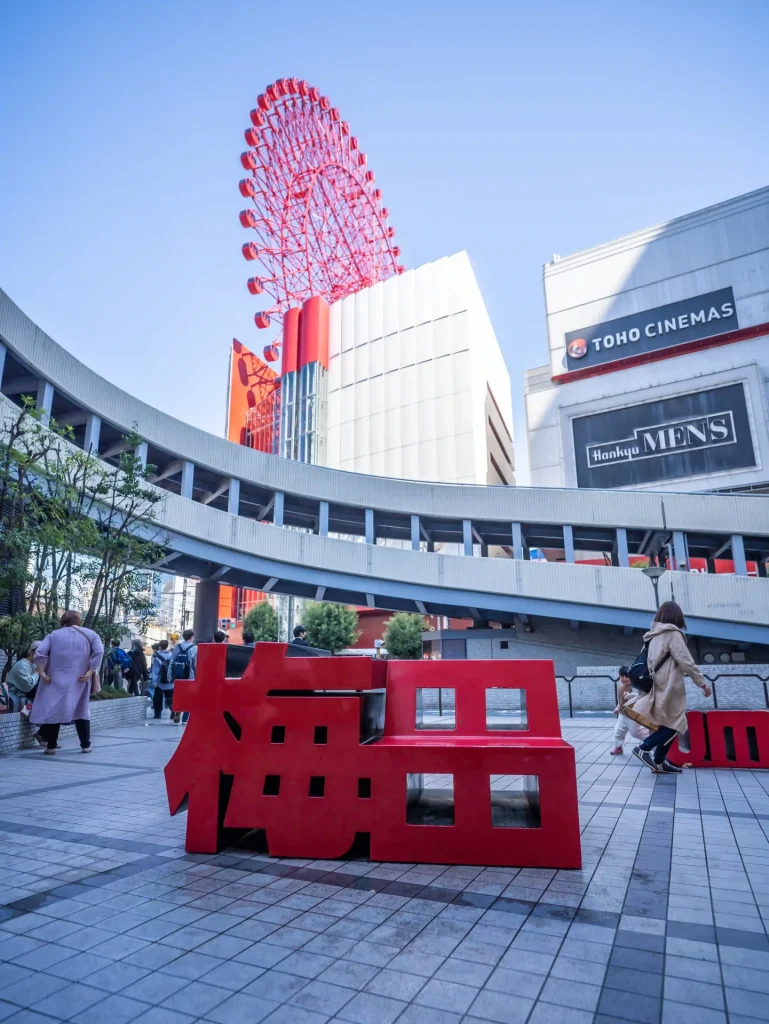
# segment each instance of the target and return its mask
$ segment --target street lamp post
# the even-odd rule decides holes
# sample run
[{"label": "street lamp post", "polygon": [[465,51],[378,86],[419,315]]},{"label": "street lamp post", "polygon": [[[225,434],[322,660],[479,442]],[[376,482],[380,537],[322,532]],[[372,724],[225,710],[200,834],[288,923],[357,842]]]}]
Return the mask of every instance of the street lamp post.
[{"label": "street lamp post", "polygon": [[664,574],[666,570],[664,567],[656,566],[649,566],[641,570],[651,581],[654,587],[655,603],[657,610],[659,610],[660,604],[658,590],[660,577]]}]

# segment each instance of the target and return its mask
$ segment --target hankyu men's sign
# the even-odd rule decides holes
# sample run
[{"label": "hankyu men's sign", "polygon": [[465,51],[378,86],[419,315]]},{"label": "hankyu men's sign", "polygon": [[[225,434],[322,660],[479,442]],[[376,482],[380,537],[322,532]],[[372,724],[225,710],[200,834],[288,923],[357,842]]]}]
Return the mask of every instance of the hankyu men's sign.
[{"label": "hankyu men's sign", "polygon": [[743,384],[735,384],[575,418],[572,422],[578,487],[615,488],[722,472],[755,466],[755,458]]},{"label": "hankyu men's sign", "polygon": [[729,287],[720,290],[565,334],[567,370],[574,370],[620,360],[639,353],[650,352],[736,330],[738,326],[733,290]]}]

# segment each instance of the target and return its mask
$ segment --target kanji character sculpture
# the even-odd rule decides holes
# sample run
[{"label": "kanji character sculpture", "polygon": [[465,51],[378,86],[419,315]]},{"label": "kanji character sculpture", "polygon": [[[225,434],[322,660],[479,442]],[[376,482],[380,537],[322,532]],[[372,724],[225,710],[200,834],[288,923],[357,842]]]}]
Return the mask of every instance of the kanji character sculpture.
[{"label": "kanji character sculpture", "polygon": [[[222,829],[263,830],[272,856],[323,859],[345,856],[361,833],[369,834],[371,858],[386,861],[580,868],[581,862],[574,749],[561,738],[553,664],[546,661],[475,662],[389,661],[361,658],[287,657],[288,644],[258,644],[241,679],[225,678],[225,645],[200,645],[196,679],[177,682],[173,708],[192,712],[184,735],[165,772],[171,813],[188,803],[187,851],[213,853],[220,849]],[[456,711],[451,717],[422,715],[423,704],[438,691],[454,690]],[[519,714],[495,714],[502,690],[509,690]],[[440,777],[430,789],[430,777]]]}]

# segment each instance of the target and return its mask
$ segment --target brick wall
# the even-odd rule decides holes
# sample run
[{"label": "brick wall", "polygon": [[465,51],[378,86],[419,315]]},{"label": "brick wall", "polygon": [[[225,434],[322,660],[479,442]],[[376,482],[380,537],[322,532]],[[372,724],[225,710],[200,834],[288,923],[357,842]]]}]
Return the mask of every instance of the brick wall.
[{"label": "brick wall", "polygon": [[[92,731],[120,726],[140,724],[146,720],[147,700],[146,696],[91,702],[90,709]],[[18,713],[0,714],[0,755],[35,746],[32,728],[27,717]],[[75,727],[71,725],[62,727],[60,735],[63,739],[76,738]]]}]

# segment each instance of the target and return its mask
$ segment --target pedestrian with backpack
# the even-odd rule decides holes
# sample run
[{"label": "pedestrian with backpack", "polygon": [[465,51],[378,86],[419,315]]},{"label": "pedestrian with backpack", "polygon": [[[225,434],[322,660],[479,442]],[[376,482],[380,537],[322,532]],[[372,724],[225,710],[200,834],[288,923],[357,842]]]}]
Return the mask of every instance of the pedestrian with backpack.
[{"label": "pedestrian with backpack", "polygon": [[114,637],[111,641],[111,648],[107,657],[107,662],[109,682],[112,687],[118,689],[123,689],[123,681],[125,673],[131,666],[131,660],[129,654],[120,645],[120,640]]},{"label": "pedestrian with backpack", "polygon": [[636,692],[632,692],[621,710],[625,715],[651,730],[651,734],[638,746],[633,749],[633,754],[654,772],[680,773],[681,769],[667,761],[668,750],[676,735],[687,733],[685,676],[690,678],[709,697],[712,691],[689,652],[683,632],[686,628],[683,611],[675,601],[667,601],[660,606],[650,629],[644,636],[644,649],[629,670],[629,676]]},{"label": "pedestrian with backpack", "polygon": [[159,720],[162,715],[163,703],[173,719],[172,705],[173,701],[173,683],[170,672],[172,653],[169,649],[169,641],[164,639],[159,642],[157,651],[153,657],[151,671],[151,680],[154,688],[152,697],[153,705],[154,719]]},{"label": "pedestrian with backpack", "polygon": [[[196,671],[197,647],[194,642],[194,632],[191,628],[182,633],[183,639],[175,648],[170,668],[170,675],[173,683],[178,679],[194,679]],[[189,718],[189,712],[180,713],[176,711],[172,716],[175,724],[186,723]]]}]

